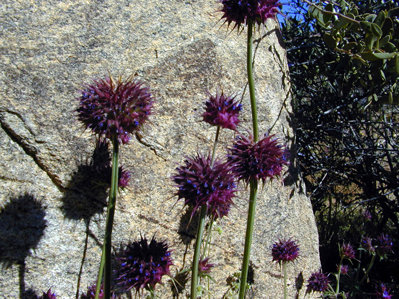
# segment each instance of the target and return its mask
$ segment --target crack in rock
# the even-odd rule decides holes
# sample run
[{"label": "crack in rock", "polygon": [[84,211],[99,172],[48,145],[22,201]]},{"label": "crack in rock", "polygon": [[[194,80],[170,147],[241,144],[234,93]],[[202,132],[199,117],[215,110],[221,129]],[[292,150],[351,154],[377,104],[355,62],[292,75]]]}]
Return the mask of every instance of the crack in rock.
[{"label": "crack in rock", "polygon": [[[38,149],[33,145],[29,143],[29,137],[34,137],[34,133],[27,127],[25,122],[23,118],[19,113],[12,111],[0,110],[0,125],[3,130],[9,137],[13,141],[20,146],[25,153],[32,158],[35,163],[37,164],[40,169],[44,171],[51,180],[60,190],[64,190],[61,180],[51,173],[47,166],[38,158]],[[13,128],[6,120],[6,116],[7,114],[16,116],[19,121],[23,123],[23,127],[29,132],[29,136],[24,136],[16,132]]]}]

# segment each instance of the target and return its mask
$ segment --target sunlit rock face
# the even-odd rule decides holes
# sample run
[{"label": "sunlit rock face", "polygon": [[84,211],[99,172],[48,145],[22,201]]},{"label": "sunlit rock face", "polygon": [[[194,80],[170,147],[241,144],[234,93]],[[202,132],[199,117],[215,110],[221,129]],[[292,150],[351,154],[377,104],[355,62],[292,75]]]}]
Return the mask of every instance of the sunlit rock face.
[{"label": "sunlit rock face", "polygon": [[[177,201],[175,185],[171,179],[176,168],[183,163],[185,157],[210,152],[216,129],[202,120],[208,94],[224,93],[233,95],[242,105],[237,132],[248,135],[251,131],[251,117],[246,79],[246,28],[239,34],[221,20],[220,3],[216,1],[149,0],[125,1],[5,1],[0,6],[0,123],[0,233],[1,247],[0,297],[19,298],[21,294],[40,295],[50,289],[60,298],[73,298],[95,283],[100,259],[105,220],[108,187],[96,173],[96,162],[111,158],[105,149],[98,146],[92,134],[78,121],[76,112],[83,83],[110,75],[115,78],[133,76],[149,87],[154,98],[153,109],[148,120],[126,145],[121,145],[120,162],[131,174],[129,185],[118,197],[113,236],[114,247],[139,239],[141,235],[167,242],[173,254],[172,276],[190,264],[193,251],[196,219],[189,221],[191,213],[184,209],[184,202]],[[282,298],[282,274],[278,264],[272,262],[271,245],[280,239],[293,238],[299,246],[299,256],[288,268],[288,288],[291,299],[299,292],[303,296],[310,273],[319,270],[318,236],[312,209],[295,166],[295,153],[291,151],[291,163],[279,179],[266,182],[259,193],[251,260],[252,269],[250,298]],[[292,127],[287,64],[277,24],[269,19],[255,34],[255,74],[260,133],[274,134],[291,148],[294,135]],[[214,266],[211,273],[216,281],[209,284],[214,298],[221,298],[228,290],[232,275],[240,270],[245,233],[248,196],[247,187],[241,182],[228,215],[218,222],[223,234],[213,234],[210,260]],[[236,132],[222,129],[218,151],[220,158],[226,155],[225,148],[232,146]],[[163,298],[173,298],[170,278],[164,277],[155,291]],[[22,198],[28,203],[14,210],[12,202]],[[189,293],[188,282],[181,292]]]}]

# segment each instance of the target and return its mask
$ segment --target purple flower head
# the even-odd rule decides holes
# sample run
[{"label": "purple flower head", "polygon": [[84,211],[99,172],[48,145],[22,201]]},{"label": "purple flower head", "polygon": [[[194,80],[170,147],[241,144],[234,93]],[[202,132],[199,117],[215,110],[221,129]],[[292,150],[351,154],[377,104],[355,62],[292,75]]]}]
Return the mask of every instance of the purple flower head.
[{"label": "purple flower head", "polygon": [[55,299],[57,298],[55,293],[52,293],[51,288],[46,292],[43,292],[43,295],[37,298],[40,299]]},{"label": "purple flower head", "polygon": [[369,210],[365,210],[363,214],[363,216],[364,216],[366,220],[371,220],[372,218],[372,216]]},{"label": "purple flower head", "polygon": [[202,115],[204,121],[212,125],[218,126],[229,129],[235,130],[239,122],[238,115],[242,108],[242,105],[234,101],[234,97],[225,96],[223,92],[221,94],[217,94],[214,96],[210,96],[208,101],[204,104],[206,105],[205,111]]},{"label": "purple flower head", "polygon": [[375,249],[373,245],[372,244],[372,239],[370,237],[366,237],[362,239],[361,244],[362,242],[362,247],[365,249],[371,254],[375,252]]},{"label": "purple flower head", "polygon": [[342,265],[341,264],[340,269],[341,274],[345,275],[348,274],[349,267],[347,266],[349,265]]},{"label": "purple flower head", "polygon": [[329,283],[329,281],[328,276],[321,272],[316,272],[312,274],[308,280],[307,293],[314,292],[323,292],[327,290]]},{"label": "purple flower head", "polygon": [[223,163],[219,160],[215,160],[213,166],[211,166],[211,159],[209,155],[206,157],[200,154],[193,158],[186,158],[185,165],[181,166],[176,169],[177,173],[172,178],[178,187],[177,195],[179,199],[184,199],[186,205],[193,208],[192,215],[203,205],[207,206],[209,214],[217,218],[221,218],[227,215],[231,206],[233,197],[236,191],[236,185],[234,181],[234,177],[231,173],[231,166],[227,163]]},{"label": "purple flower head", "polygon": [[247,184],[252,179],[257,180],[261,179],[264,183],[267,178],[273,179],[275,177],[280,175],[284,165],[287,165],[286,154],[284,147],[279,144],[278,139],[274,138],[274,135],[270,135],[265,137],[256,143],[253,142],[253,138],[251,137],[238,136],[233,147],[229,149],[228,161],[232,164],[232,168],[239,180],[244,180]]},{"label": "purple flower head", "polygon": [[221,11],[223,14],[222,18],[229,24],[234,23],[234,28],[240,29],[241,25],[247,25],[250,20],[253,24],[257,23],[259,25],[266,22],[267,19],[271,18],[275,18],[277,13],[279,12],[279,8],[281,5],[278,0],[221,0],[223,7]]},{"label": "purple flower head", "polygon": [[[130,172],[122,168],[124,167],[120,166],[119,168],[118,181],[118,185],[120,188],[124,188],[128,186],[131,176]],[[112,168],[111,171],[112,173]]]},{"label": "purple flower head", "polygon": [[[86,293],[82,293],[80,299],[95,299],[96,290],[96,286],[95,284],[89,287]],[[105,297],[103,286],[102,284],[100,290],[99,295],[99,299],[104,299]],[[115,299],[116,297],[116,295],[112,293],[111,294],[111,299]]]},{"label": "purple flower head", "polygon": [[214,266],[214,264],[209,263],[209,258],[206,258],[199,261],[198,270],[200,275],[209,274]]},{"label": "purple flower head", "polygon": [[299,248],[295,241],[294,241],[290,239],[286,240],[280,240],[272,246],[272,253],[273,261],[275,261],[281,264],[282,263],[289,262],[294,260],[298,257],[299,253]]},{"label": "purple flower head", "polygon": [[384,285],[386,284],[381,283],[378,287],[376,292],[376,296],[377,298],[386,299],[391,299],[392,297],[391,293],[390,295],[390,289],[389,289]]},{"label": "purple flower head", "polygon": [[120,78],[116,81],[109,77],[105,79],[96,81],[90,85],[86,85],[78,99],[80,102],[79,108],[76,110],[78,114],[78,119],[83,122],[86,128],[91,129],[101,140],[106,139],[113,140],[115,137],[119,142],[124,144],[128,143],[130,139],[129,135],[138,130],[148,118],[151,113],[153,103],[153,99],[148,88],[143,86],[141,82],[128,79],[124,81]]},{"label": "purple flower head", "polygon": [[118,287],[125,291],[128,291],[135,287],[137,293],[140,289],[147,288],[154,288],[157,283],[161,282],[162,276],[166,275],[170,273],[169,267],[173,264],[171,258],[171,252],[165,242],[158,242],[153,237],[149,243],[146,238],[141,237],[141,240],[129,244],[116,256],[119,263],[119,267],[116,273],[117,274],[116,283]]},{"label": "purple flower head", "polygon": [[377,253],[381,255],[382,256],[392,252],[393,243],[391,238],[389,235],[385,234],[380,234],[382,235],[378,236],[377,241],[378,245],[377,246]]},{"label": "purple flower head", "polygon": [[341,257],[345,257],[349,259],[354,259],[355,257],[355,251],[351,245],[349,243],[347,244],[344,243],[341,248],[340,251]]}]

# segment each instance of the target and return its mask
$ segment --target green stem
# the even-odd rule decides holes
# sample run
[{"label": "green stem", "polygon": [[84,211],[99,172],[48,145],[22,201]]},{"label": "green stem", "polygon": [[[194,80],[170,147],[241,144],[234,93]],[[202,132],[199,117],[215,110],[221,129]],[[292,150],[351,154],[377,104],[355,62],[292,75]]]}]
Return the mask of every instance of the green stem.
[{"label": "green stem", "polygon": [[[239,299],[244,299],[245,297],[249,264],[253,230],[255,215],[256,200],[258,187],[258,182],[253,179],[250,182],[250,195],[248,212],[246,234],[245,240],[244,255],[242,266],[241,275],[239,295]],[[253,134],[254,142],[257,143],[259,136],[258,130],[257,109],[255,93],[255,87],[253,73],[253,50],[252,46],[253,42],[253,38],[252,35],[254,26],[252,21],[248,20],[247,49],[247,73],[250,98],[251,110],[252,114]]]},{"label": "green stem", "polygon": [[339,283],[340,285],[340,280],[341,270],[343,259],[344,257],[342,256],[340,260],[338,272],[337,277],[337,283],[335,293],[336,296],[338,296],[340,288]]},{"label": "green stem", "polygon": [[220,126],[217,126],[217,129],[214,143],[212,151],[211,163],[211,167],[213,167],[217,145],[220,132]]},{"label": "green stem", "polygon": [[365,274],[361,280],[359,284],[359,286],[363,283],[366,278],[367,278],[368,274],[373,266],[375,261],[376,255],[377,254],[373,253],[372,258],[366,271]]},{"label": "green stem", "polygon": [[250,97],[251,108],[253,128],[254,142],[256,143],[258,140],[258,128],[257,109],[255,93],[255,88],[253,72],[253,50],[252,46],[253,42],[252,31],[253,33],[253,26],[252,21],[248,20],[248,25],[247,48],[247,72],[248,82]]},{"label": "green stem", "polygon": [[111,274],[112,276],[111,257],[112,233],[114,215],[118,184],[118,172],[119,168],[118,165],[119,145],[118,141],[115,137],[112,142],[113,142],[112,170],[111,185],[108,205],[107,209],[106,228],[103,247],[103,251],[102,258],[100,266],[98,282],[101,284],[97,284],[96,293],[96,299],[98,299],[99,293],[99,285],[101,286],[102,265],[104,269],[104,291],[105,299],[110,299],[111,289]]},{"label": "green stem", "polygon": [[250,194],[247,224],[245,242],[244,252],[244,256],[242,266],[239,295],[239,299],[244,299],[245,297],[247,282],[249,264],[252,239],[254,224],[257,192],[258,188],[258,184],[257,180],[252,179],[250,182]]},{"label": "green stem", "polygon": [[96,292],[95,299],[98,299],[99,297],[100,292],[102,283],[103,273],[105,261],[105,247],[103,244],[102,251],[101,261],[100,265],[97,280],[96,288]]},{"label": "green stem", "polygon": [[206,205],[203,205],[201,208],[200,216],[197,231],[197,235],[194,255],[193,260],[192,269],[191,290],[191,299],[196,299],[197,297],[198,274],[198,266],[200,257],[202,238],[204,230],[205,224],[206,213],[207,209]]},{"label": "green stem", "polygon": [[286,264],[288,263],[284,262],[283,262],[284,282],[284,299],[287,299],[287,273]]},{"label": "green stem", "polygon": [[[213,225],[214,221],[214,217],[213,215],[209,222],[207,233],[207,238],[204,246],[203,255],[204,259],[207,255],[209,256],[210,252],[210,246],[212,230]],[[208,253],[207,252],[208,250]]]}]

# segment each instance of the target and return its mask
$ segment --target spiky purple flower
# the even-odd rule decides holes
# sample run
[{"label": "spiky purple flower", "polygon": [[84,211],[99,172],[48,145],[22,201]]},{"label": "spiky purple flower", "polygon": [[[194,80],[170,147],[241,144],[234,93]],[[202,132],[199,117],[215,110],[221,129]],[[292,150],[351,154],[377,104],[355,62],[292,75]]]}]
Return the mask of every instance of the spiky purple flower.
[{"label": "spiky purple flower", "polygon": [[200,260],[198,266],[198,270],[200,275],[208,274],[212,271],[210,270],[216,265],[209,263],[209,257]]},{"label": "spiky purple flower", "polygon": [[375,248],[372,243],[372,239],[370,237],[366,237],[362,239],[361,244],[362,242],[362,247],[367,250],[370,254],[373,254],[375,252]]},{"label": "spiky purple flower", "polygon": [[390,293],[390,289],[389,289],[384,285],[386,284],[381,283],[378,287],[376,291],[376,297],[380,299],[391,299],[392,297],[392,295]]},{"label": "spiky purple flower", "polygon": [[363,216],[364,216],[366,220],[371,220],[372,218],[371,212],[369,210],[365,210],[363,214]]},{"label": "spiky purple flower", "polygon": [[[80,299],[95,299],[96,290],[96,286],[95,284],[91,286],[89,286],[87,291],[86,293],[82,293]],[[101,286],[99,294],[99,298],[102,299],[104,298],[104,293],[103,286]]]},{"label": "spiky purple flower", "polygon": [[241,25],[247,25],[250,20],[253,24],[257,23],[259,25],[266,22],[267,19],[271,18],[275,18],[277,13],[279,12],[279,8],[281,5],[278,0],[221,0],[223,7],[220,12],[223,12],[222,20],[224,18],[230,27],[230,23],[234,23],[234,28],[240,29]]},{"label": "spiky purple flower", "polygon": [[329,281],[328,276],[321,272],[315,272],[314,274],[313,272],[308,280],[307,291],[308,293],[313,292],[323,292],[327,290],[329,283]]},{"label": "spiky purple flower", "polygon": [[43,292],[43,295],[37,298],[40,299],[55,299],[57,298],[55,293],[52,293],[51,288],[46,292]]},{"label": "spiky purple flower", "polygon": [[280,175],[284,165],[288,164],[286,157],[286,152],[283,146],[279,144],[278,138],[274,138],[274,135],[270,135],[265,137],[256,143],[254,143],[252,136],[248,138],[244,136],[238,136],[232,148],[229,149],[228,161],[232,164],[233,171],[239,180],[244,180],[247,184],[252,179],[257,180],[261,179],[264,183],[267,178],[273,179],[275,177]]},{"label": "spiky purple flower", "polygon": [[345,257],[349,259],[354,259],[355,257],[355,251],[352,246],[348,243],[344,243],[341,248],[340,253],[342,257]]},{"label": "spiky purple flower", "polygon": [[341,265],[339,271],[340,269],[340,273],[344,275],[348,274],[349,269],[348,265]]},{"label": "spiky purple flower", "polygon": [[193,208],[193,215],[201,206],[206,205],[208,209],[208,214],[221,218],[228,214],[236,188],[234,177],[231,172],[230,164],[221,162],[220,160],[215,160],[212,167],[210,157],[199,154],[193,158],[188,158],[184,161],[185,165],[181,166],[176,169],[177,173],[172,178],[178,187],[177,195],[179,199],[184,199],[186,205]]},{"label": "spiky purple flower", "polygon": [[392,252],[392,250],[393,244],[392,239],[389,235],[385,234],[380,234],[382,235],[378,236],[377,241],[378,245],[377,246],[377,253],[381,255],[382,256]]},{"label": "spiky purple flower", "polygon": [[120,266],[116,272],[117,276],[116,281],[117,286],[123,290],[128,291],[135,287],[137,293],[140,289],[149,288],[153,289],[157,283],[160,283],[163,276],[171,273],[169,269],[172,264],[171,254],[166,243],[164,242],[158,242],[153,237],[149,243],[146,238],[141,237],[141,240],[129,244],[116,256]]},{"label": "spiky purple flower", "polygon": [[[128,186],[131,176],[130,172],[124,169],[122,168],[124,167],[119,167],[118,181],[118,185],[120,188],[124,188]],[[112,168],[111,171],[112,173]]]},{"label": "spiky purple flower", "polygon": [[[82,293],[80,299],[95,299],[96,290],[96,286],[95,284],[89,287],[86,293]],[[100,290],[99,295],[99,299],[104,299],[105,297],[103,286],[102,284]],[[115,299],[116,297],[116,295],[112,293],[111,294],[111,299]]]},{"label": "spiky purple flower", "polygon": [[227,96],[222,92],[214,96],[210,95],[209,99],[205,104],[206,106],[205,111],[202,115],[204,121],[212,125],[218,126],[229,129],[235,130],[239,122],[238,115],[242,108],[242,105],[234,101],[234,97]]},{"label": "spiky purple flower", "polygon": [[296,242],[290,239],[286,240],[280,240],[272,246],[272,253],[273,261],[275,261],[279,263],[279,264],[292,261],[296,259],[298,257],[299,253],[299,247],[296,243]]},{"label": "spiky purple flower", "polygon": [[115,138],[121,143],[126,144],[130,139],[129,135],[138,130],[147,119],[151,112],[153,103],[153,99],[148,88],[138,81],[128,79],[124,81],[120,78],[116,81],[110,77],[95,81],[91,84],[84,87],[79,98],[80,104],[77,110],[79,120],[82,121],[86,128],[90,129],[101,139],[107,139],[112,140]]}]

